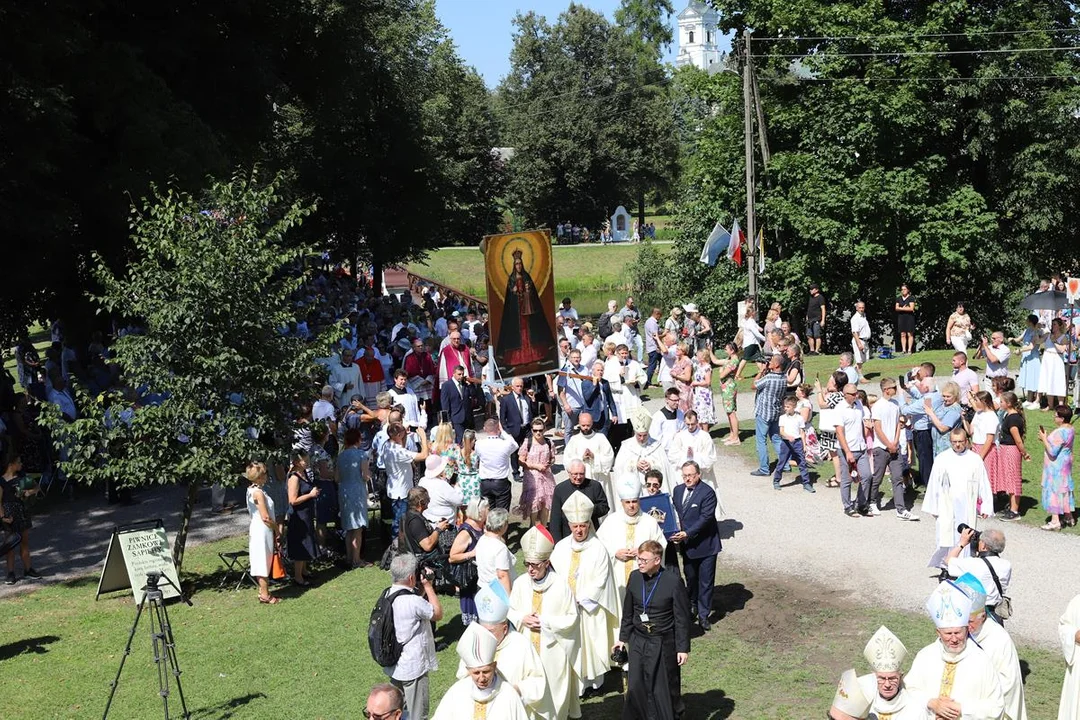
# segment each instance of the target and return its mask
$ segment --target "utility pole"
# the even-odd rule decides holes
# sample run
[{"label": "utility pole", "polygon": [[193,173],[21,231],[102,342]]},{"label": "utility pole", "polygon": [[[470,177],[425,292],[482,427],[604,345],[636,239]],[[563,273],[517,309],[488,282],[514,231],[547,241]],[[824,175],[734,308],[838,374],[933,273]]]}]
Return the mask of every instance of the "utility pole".
[{"label": "utility pole", "polygon": [[754,188],[755,184],[753,136],[753,111],[752,107],[754,92],[752,72],[751,32],[748,27],[744,32],[744,52],[743,77],[744,101],[744,134],[746,177],[746,222],[748,257],[747,256],[749,278],[748,295],[754,302],[754,317],[757,318],[757,256]]}]

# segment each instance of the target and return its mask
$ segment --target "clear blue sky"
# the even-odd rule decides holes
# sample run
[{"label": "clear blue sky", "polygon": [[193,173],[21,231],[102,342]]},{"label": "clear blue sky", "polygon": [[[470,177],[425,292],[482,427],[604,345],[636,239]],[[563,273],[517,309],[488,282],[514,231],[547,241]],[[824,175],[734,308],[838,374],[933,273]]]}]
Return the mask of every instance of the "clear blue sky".
[{"label": "clear blue sky", "polygon": [[[494,88],[509,71],[509,58],[512,47],[512,20],[518,12],[534,11],[552,22],[569,6],[571,0],[437,0],[437,14],[450,33],[464,61],[479,70],[489,88]],[[580,4],[603,13],[611,20],[620,0],[575,0]],[[678,14],[686,5],[686,0],[675,0],[672,4]],[[674,61],[676,48],[674,42],[668,49],[667,61]]]}]

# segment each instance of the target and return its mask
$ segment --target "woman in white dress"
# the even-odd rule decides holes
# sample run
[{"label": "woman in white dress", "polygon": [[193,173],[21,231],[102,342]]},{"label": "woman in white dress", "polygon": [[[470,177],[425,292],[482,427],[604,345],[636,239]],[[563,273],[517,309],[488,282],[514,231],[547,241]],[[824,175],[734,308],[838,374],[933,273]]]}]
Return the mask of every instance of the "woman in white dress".
[{"label": "woman in white dress", "polygon": [[1064,320],[1060,318],[1054,318],[1051,325],[1051,330],[1044,342],[1038,386],[1038,392],[1046,398],[1048,410],[1053,411],[1056,406],[1062,402],[1066,394],[1066,378],[1064,360],[1064,356],[1068,349],[1068,339],[1065,331]]},{"label": "woman in white dress", "polygon": [[266,466],[260,462],[252,462],[247,467],[245,475],[251,484],[246,493],[247,505],[250,517],[249,532],[249,553],[250,575],[257,580],[259,589],[259,602],[263,604],[276,604],[280,599],[269,593],[269,580],[276,536],[276,523],[273,499],[262,490],[268,478]]}]

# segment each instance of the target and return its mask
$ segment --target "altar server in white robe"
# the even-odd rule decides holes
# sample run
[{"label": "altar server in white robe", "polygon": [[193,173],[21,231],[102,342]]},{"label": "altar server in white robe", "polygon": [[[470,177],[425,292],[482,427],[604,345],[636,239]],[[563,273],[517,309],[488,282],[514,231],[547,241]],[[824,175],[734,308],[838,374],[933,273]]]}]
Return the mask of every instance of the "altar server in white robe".
[{"label": "altar server in white robe", "polygon": [[666,548],[667,542],[661,529],[654,518],[641,512],[639,500],[642,492],[641,485],[634,476],[624,476],[618,483],[617,490],[621,505],[620,509],[608,515],[597,532],[597,535],[606,548],[611,558],[613,576],[616,584],[617,595],[620,599],[624,597],[627,580],[631,572],[637,568],[637,549],[644,541],[651,540],[658,542],[662,548]]},{"label": "altar server in white robe", "polygon": [[1066,665],[1059,706],[1058,720],[1080,720],[1080,659],[1080,593],[1069,602],[1064,613],[1059,620],[1059,638]]},{"label": "altar server in white robe", "polygon": [[998,674],[1005,705],[1005,719],[1010,720],[1027,720],[1023,678],[1017,651],[1014,643],[1008,632],[997,622],[988,618],[986,610],[986,591],[980,580],[970,572],[957,579],[956,583],[972,602],[972,608],[968,626],[970,635],[989,657]]},{"label": "altar server in white robe", "polygon": [[908,652],[907,647],[889,630],[882,625],[875,633],[864,648],[864,656],[874,672],[859,678],[866,695],[872,699],[870,717],[887,718],[891,720],[923,720],[927,717],[926,700],[906,687],[902,671],[902,667]]},{"label": "altar server in white robe", "polygon": [[578,424],[580,430],[567,441],[563,456],[563,466],[569,468],[571,461],[579,460],[584,464],[587,478],[594,480],[604,489],[609,508],[616,508],[615,498],[612,486],[611,470],[614,462],[614,452],[608,438],[601,433],[594,431],[594,419],[590,413],[583,412],[579,415]]},{"label": "altar server in white robe", "polygon": [[631,415],[634,436],[623,442],[616,457],[612,474],[615,478],[622,478],[628,475],[636,477],[643,487],[645,473],[652,469],[659,470],[663,475],[663,485],[661,491],[670,495],[675,484],[681,482],[681,477],[676,470],[672,469],[663,446],[648,435],[653,418],[645,407],[641,406],[633,411]]},{"label": "altar server in white robe", "polygon": [[[494,635],[498,642],[495,659],[500,675],[511,684],[521,697],[530,720],[555,720],[556,712],[540,656],[527,637],[510,626],[508,619],[510,598],[501,584],[496,580],[476,592],[475,599],[479,624]],[[463,661],[459,663],[457,676],[460,680],[469,674]]]},{"label": "altar server in white robe", "polygon": [[338,358],[333,359],[329,364],[329,375],[328,384],[334,388],[335,394],[335,403],[338,410],[349,405],[352,395],[360,393],[360,368],[354,362],[354,352],[350,350],[343,350]]},{"label": "altar server in white robe", "polygon": [[717,499],[715,514],[715,520],[722,520],[725,514],[720,497],[714,467],[716,460],[716,451],[714,442],[709,433],[701,429],[697,413],[691,410],[685,414],[685,427],[677,432],[668,448],[668,458],[672,468],[681,468],[686,461],[695,461],[700,469],[701,477],[700,481],[710,486],[715,492]]},{"label": "altar server in white robe", "polygon": [[497,671],[496,654],[498,642],[495,636],[478,624],[474,623],[468,626],[457,643],[457,652],[469,675],[454,683],[440,701],[432,720],[527,720],[527,715],[521,698],[511,684]]},{"label": "altar server in white robe", "polygon": [[575,492],[563,503],[563,512],[568,521],[571,535],[557,542],[551,556],[552,566],[559,575],[566,578],[579,609],[580,621],[580,674],[583,693],[587,688],[600,689],[605,675],[611,667],[610,653],[618,638],[621,608],[608,551],[593,531],[592,516],[594,505],[584,494]]},{"label": "altar server in white robe", "polygon": [[873,695],[866,692],[864,684],[857,675],[855,669],[849,669],[842,674],[827,717],[831,720],[864,720],[868,717]]},{"label": "altar server in white robe", "polygon": [[676,433],[683,429],[685,420],[683,411],[678,406],[680,393],[675,387],[665,390],[664,405],[653,414],[649,432],[651,437],[662,445],[666,451],[669,447]]},{"label": "altar server in white robe", "polygon": [[912,692],[927,698],[926,707],[929,717],[958,717],[964,720],[1000,720],[1004,715],[1004,702],[998,674],[989,656],[974,642],[970,641],[968,625],[971,611],[971,600],[952,582],[946,581],[939,584],[927,601],[926,608],[937,628],[938,640],[919,651],[906,677],[907,686]]},{"label": "altar server in white robe", "polygon": [[[928,563],[929,567],[946,567],[948,551],[959,544],[958,524],[964,523],[976,529],[978,518],[988,518],[993,512],[993,497],[986,468],[979,454],[968,449],[968,433],[960,427],[950,433],[951,448],[936,455],[922,505],[922,511],[936,517],[935,544],[936,549]],[[968,557],[970,549],[965,546],[960,557]]]},{"label": "altar server in white robe", "polygon": [[522,537],[521,548],[527,572],[514,581],[511,591],[508,618],[530,642],[533,648],[539,653],[554,705],[557,720],[582,717],[579,701],[580,687],[577,662],[579,658],[579,619],[577,607],[567,581],[551,569],[550,557],[555,544],[546,529],[539,525],[528,530]]}]

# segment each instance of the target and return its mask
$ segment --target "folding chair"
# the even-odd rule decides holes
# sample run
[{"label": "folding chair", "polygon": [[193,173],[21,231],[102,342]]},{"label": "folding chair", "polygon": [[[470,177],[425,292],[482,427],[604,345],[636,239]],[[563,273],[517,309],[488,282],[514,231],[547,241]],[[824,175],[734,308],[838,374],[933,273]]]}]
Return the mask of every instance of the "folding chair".
[{"label": "folding chair", "polygon": [[250,574],[249,553],[246,549],[241,551],[218,553],[220,559],[225,566],[226,570],[219,584],[219,589],[223,587],[227,582],[231,582],[231,577],[239,572],[239,578],[234,588],[234,591],[239,590],[244,583],[245,578],[258,588],[258,584]]}]

